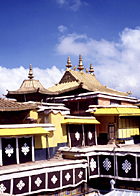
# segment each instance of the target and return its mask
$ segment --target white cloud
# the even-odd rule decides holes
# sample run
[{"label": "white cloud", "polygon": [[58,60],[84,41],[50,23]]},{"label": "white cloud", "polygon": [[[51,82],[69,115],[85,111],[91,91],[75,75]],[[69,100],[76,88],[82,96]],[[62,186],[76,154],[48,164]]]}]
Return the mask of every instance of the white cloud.
[{"label": "white cloud", "polygon": [[82,40],[86,41],[87,40],[87,36],[86,35],[70,34],[67,36],[62,36],[59,41],[61,42],[57,45],[57,50],[59,54],[73,54],[77,56],[78,55],[80,54],[78,53],[82,53],[86,55],[88,54],[88,49],[89,49],[84,42],[83,44],[82,41]]},{"label": "white cloud", "polygon": [[67,0],[57,0],[57,3],[61,5],[66,4]]},{"label": "white cloud", "polygon": [[81,0],[57,0],[57,3],[61,6],[66,6],[71,9],[71,10],[75,12],[75,11],[79,10],[79,8],[83,5],[81,4],[86,5],[86,4],[84,1],[83,4]]},{"label": "white cloud", "polygon": [[59,39],[59,43],[56,47],[56,50],[59,55],[70,55],[77,56],[81,54],[85,63],[90,61],[93,62],[94,67],[96,76],[101,82],[103,84],[108,86],[108,87],[116,89],[122,91],[128,91],[132,90],[132,95],[140,97],[140,81],[139,77],[140,69],[140,27],[134,29],[130,29],[128,28],[124,29],[120,35],[118,42],[113,42],[102,39],[98,41],[92,38],[88,38],[85,34],[69,34],[60,38]]},{"label": "white cloud", "polygon": [[89,38],[84,34],[80,34],[72,33],[74,34],[69,34],[66,36],[64,36],[60,37],[59,42],[59,43],[57,46],[57,51],[58,53],[63,55],[64,54],[69,54],[76,55],[76,56],[80,54],[80,53],[85,55],[83,56],[92,56],[96,54],[96,58],[97,58],[99,54],[99,56],[103,55],[105,57],[111,57],[116,55],[117,51],[114,44],[105,40],[98,41],[91,39],[93,38]]},{"label": "white cloud", "polygon": [[72,0],[71,3],[70,7],[73,11],[77,11],[81,6],[82,4],[81,0]]},{"label": "white cloud", "polygon": [[[19,88],[24,80],[28,78],[29,69],[26,69],[23,67],[22,66],[18,68],[9,69],[0,66],[0,85],[1,83],[0,92],[0,96],[1,98],[3,94],[7,94],[6,88],[7,89],[11,91],[19,89]],[[60,80],[63,74],[63,70],[60,71],[59,69],[54,66],[50,69],[45,69],[33,68],[33,71],[34,79],[39,80],[44,87],[45,88],[46,88],[50,87],[54,85],[54,83],[58,83]]]},{"label": "white cloud", "polygon": [[44,87],[44,88],[48,88],[52,86],[54,86],[54,84],[59,82],[64,72],[63,70],[59,70],[56,66],[54,66],[50,69],[48,68],[44,70],[45,69],[34,68],[33,71],[35,78],[35,79],[39,79],[39,80]]},{"label": "white cloud", "polygon": [[[92,62],[94,67],[96,77],[102,84],[114,89],[126,92],[132,90],[132,96],[136,96],[140,98],[140,81],[139,77],[140,71],[140,28],[133,29],[125,28],[119,36],[120,36],[119,42],[111,42],[103,39],[99,41],[92,38],[88,38],[85,34],[81,35],[77,34],[71,34],[63,36],[59,39],[59,43],[56,47],[57,53],[60,55],[76,56],[78,61],[78,57],[80,53],[82,56],[84,65],[86,68],[89,67],[89,62]],[[22,67],[12,69],[8,69],[0,66],[0,85],[1,83],[0,92],[0,98],[3,94],[7,94],[6,89],[11,90],[17,90],[23,82],[28,76],[29,69]],[[60,70],[54,66],[50,69],[33,68],[33,72],[35,79],[39,80],[45,88],[47,88],[54,85],[54,83],[58,83],[61,78],[63,74],[63,70]],[[72,62],[73,65],[76,62]]]},{"label": "white cloud", "polygon": [[62,33],[64,33],[67,29],[67,27],[63,25],[59,25],[61,26],[58,26],[58,30]]}]

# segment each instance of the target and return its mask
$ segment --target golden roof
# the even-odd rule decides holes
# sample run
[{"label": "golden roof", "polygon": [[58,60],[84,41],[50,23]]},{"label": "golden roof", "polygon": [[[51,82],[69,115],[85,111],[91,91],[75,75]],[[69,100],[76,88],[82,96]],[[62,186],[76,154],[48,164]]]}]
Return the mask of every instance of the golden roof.
[{"label": "golden roof", "polygon": [[16,91],[8,91],[7,97],[11,97],[8,95],[15,94],[23,94],[36,93],[38,92],[42,94],[53,95],[57,95],[81,88],[85,90],[85,91],[96,92],[98,91],[101,92],[123,96],[129,96],[127,95],[131,93],[126,92],[122,92],[115,90],[114,90],[103,85],[98,81],[94,74],[94,72],[92,64],[90,64],[90,68],[89,73],[83,71],[84,67],[82,61],[81,54],[79,57],[79,61],[78,72],[74,67],[74,70],[71,70],[71,64],[70,57],[68,57],[66,68],[67,66],[67,68],[62,78],[59,83],[59,84],[56,85],[47,89],[45,89],[39,81],[40,80],[35,80],[33,74],[31,64],[30,67],[29,73],[28,77],[29,79],[24,80],[22,84],[18,90]]},{"label": "golden roof", "polygon": [[56,94],[64,93],[70,91],[80,88],[82,88],[86,90],[86,91],[97,92],[95,91],[103,92],[107,93],[112,94],[123,96],[129,96],[127,95],[131,93],[126,92],[122,92],[108,88],[108,87],[101,84],[97,79],[94,74],[92,63],[90,64],[90,68],[89,72],[91,73],[83,72],[84,67],[83,66],[81,55],[79,57],[79,65],[77,69],[80,71],[76,71],[76,69],[72,70],[69,68],[71,68],[71,64],[70,57],[68,57],[68,59],[70,66],[66,65],[67,69],[59,83],[55,86],[48,88],[48,90]]},{"label": "golden roof", "polygon": [[17,91],[21,92],[19,91],[25,92],[23,91],[27,92],[26,91],[28,92],[29,91],[44,90],[46,89],[42,86],[42,85],[39,80],[31,79],[28,80],[27,78],[26,80],[24,80],[22,84],[18,90]]},{"label": "golden roof", "polygon": [[73,70],[67,70],[58,85],[48,88],[48,90],[59,94],[60,93],[70,91],[75,89],[82,88],[88,91],[96,92],[97,91],[104,92],[117,95],[126,96],[129,94],[129,93],[117,91],[118,90],[114,90],[103,85],[98,81],[94,74],[84,73],[86,72],[81,72]]},{"label": "golden roof", "polygon": [[59,94],[65,92],[71,91],[76,89],[79,88],[79,83],[75,82],[77,81],[74,81],[66,83],[56,84],[56,85],[49,88],[47,89],[52,92],[56,92],[56,94]]},{"label": "golden roof", "polygon": [[23,94],[34,93],[38,92],[44,94],[53,94],[51,93],[46,89],[43,87],[39,80],[32,79],[34,78],[31,65],[30,63],[30,68],[28,78],[30,79],[25,79],[18,90],[14,91],[8,91],[8,95],[11,94]]}]

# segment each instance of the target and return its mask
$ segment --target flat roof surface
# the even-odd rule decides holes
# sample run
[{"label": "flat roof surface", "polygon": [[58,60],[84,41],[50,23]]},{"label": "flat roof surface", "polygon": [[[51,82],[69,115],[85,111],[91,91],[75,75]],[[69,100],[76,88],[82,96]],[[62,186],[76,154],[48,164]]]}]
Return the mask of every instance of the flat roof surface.
[{"label": "flat roof surface", "polygon": [[140,191],[126,190],[120,189],[116,189],[104,195],[107,196],[140,196]]},{"label": "flat roof surface", "polygon": [[86,153],[100,151],[105,152],[107,151],[112,152],[116,151],[114,152],[120,152],[125,153],[127,152],[140,153],[140,144],[118,144],[116,145],[110,144],[106,145],[97,145],[82,147],[73,147],[71,148],[67,147],[63,147],[59,148],[60,151],[67,152],[73,152]]},{"label": "flat roof surface", "polygon": [[26,171],[33,170],[42,169],[47,167],[48,168],[58,167],[59,169],[62,166],[73,165],[73,169],[75,167],[74,165],[86,163],[86,160],[73,160],[65,159],[61,158],[61,159],[54,158],[49,160],[45,160],[30,162],[20,164],[16,164],[5,166],[1,166],[0,169],[0,173],[1,175],[15,173]]}]

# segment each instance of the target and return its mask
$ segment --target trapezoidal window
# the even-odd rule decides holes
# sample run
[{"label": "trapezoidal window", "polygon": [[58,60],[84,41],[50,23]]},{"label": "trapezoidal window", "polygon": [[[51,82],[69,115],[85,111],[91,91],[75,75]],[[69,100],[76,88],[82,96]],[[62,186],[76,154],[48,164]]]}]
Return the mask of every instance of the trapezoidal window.
[{"label": "trapezoidal window", "polygon": [[0,141],[0,151],[2,151],[2,153],[0,153],[3,156],[0,156],[0,165],[7,165],[23,163],[31,161],[34,161],[34,153],[33,138],[31,135],[30,137],[26,137],[12,138],[1,138]]},{"label": "trapezoidal window", "polygon": [[93,125],[85,125],[81,124],[83,125],[69,125],[67,126],[68,130],[69,139],[70,147],[74,147],[87,146],[91,146],[96,144],[95,135],[95,125],[91,124]]}]

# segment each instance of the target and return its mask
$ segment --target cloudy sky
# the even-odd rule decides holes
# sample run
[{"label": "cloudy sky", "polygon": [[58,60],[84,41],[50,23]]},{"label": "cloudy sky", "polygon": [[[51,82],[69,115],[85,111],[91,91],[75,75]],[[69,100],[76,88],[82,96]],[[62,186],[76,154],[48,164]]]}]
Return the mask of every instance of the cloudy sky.
[{"label": "cloudy sky", "polygon": [[114,89],[127,92],[132,90],[132,96],[140,97],[140,12],[140,0],[4,0],[0,0],[0,97],[4,94],[6,94],[6,89],[11,90],[17,90],[21,85],[23,80],[27,78],[30,64],[32,64],[35,79],[39,79],[43,86],[47,88],[54,85],[54,83],[58,83],[64,72],[67,61],[67,57],[70,56],[72,64],[77,66],[79,61],[79,54],[82,54],[83,63],[85,68],[89,68],[91,62],[94,68],[95,74],[97,78],[102,84]]}]

